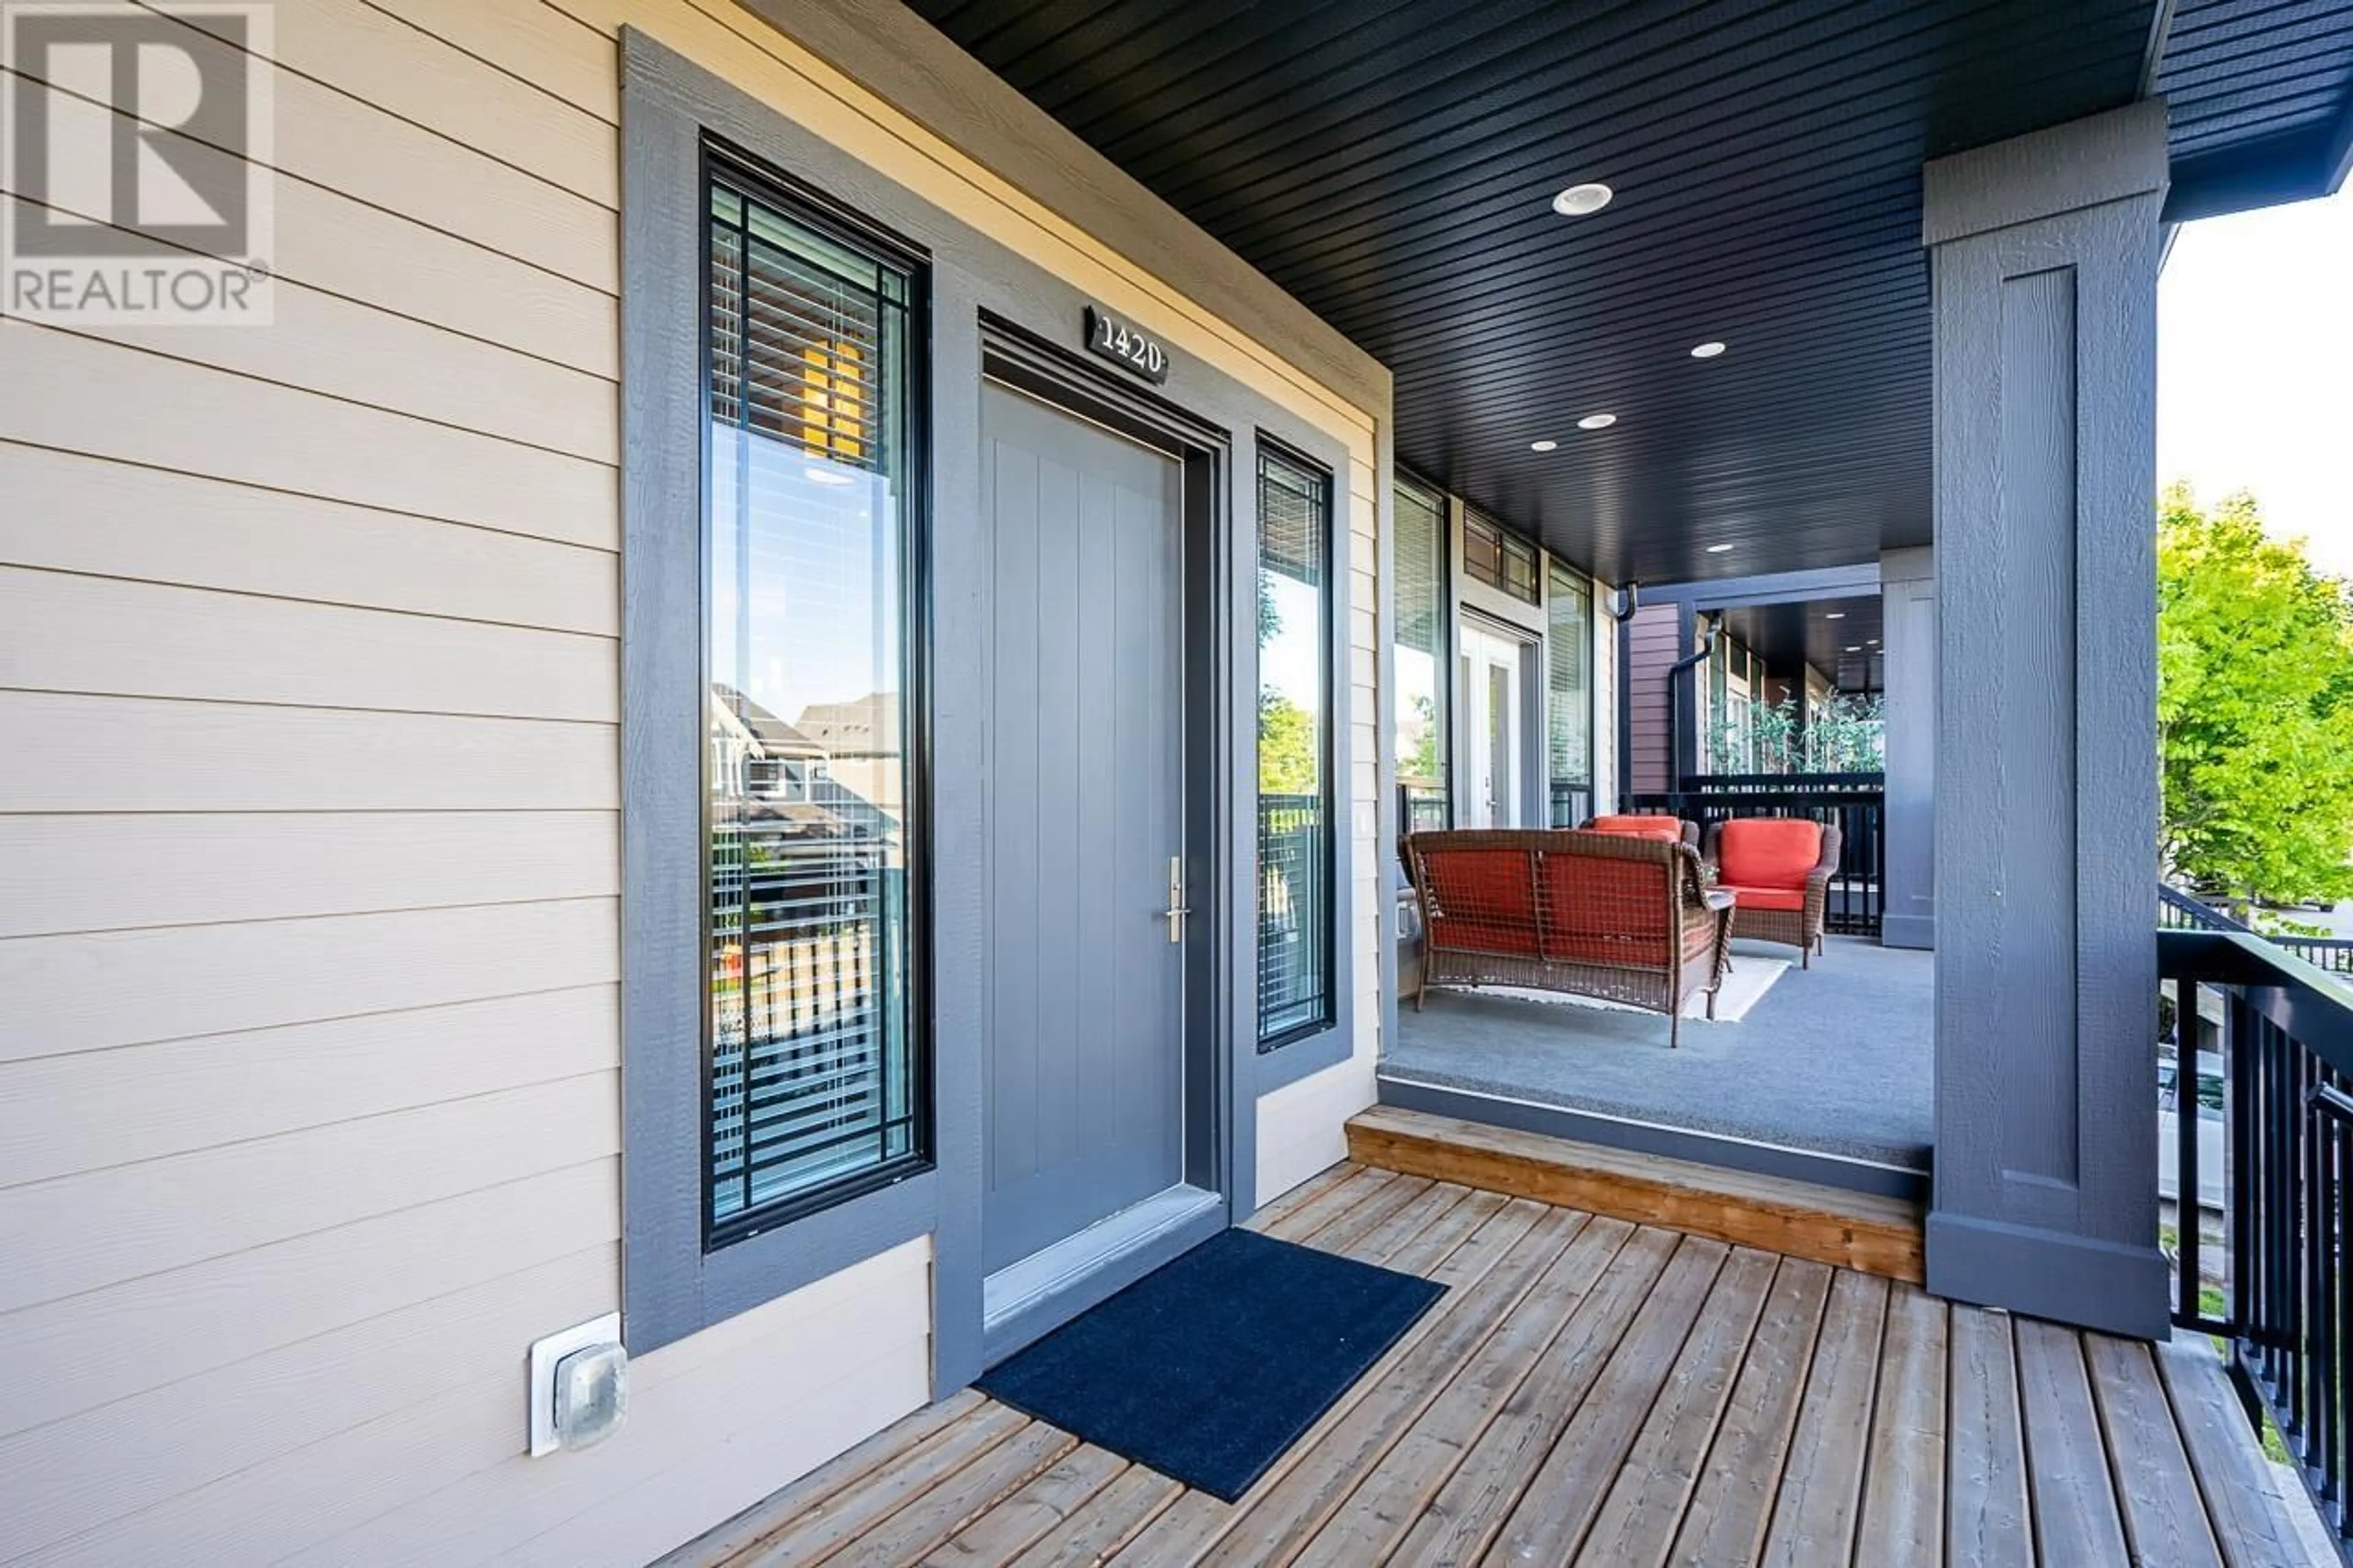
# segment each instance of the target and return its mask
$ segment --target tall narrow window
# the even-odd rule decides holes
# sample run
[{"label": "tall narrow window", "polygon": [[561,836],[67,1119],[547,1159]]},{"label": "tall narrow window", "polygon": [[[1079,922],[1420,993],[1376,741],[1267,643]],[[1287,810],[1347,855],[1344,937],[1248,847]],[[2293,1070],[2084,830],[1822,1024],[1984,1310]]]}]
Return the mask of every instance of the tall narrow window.
[{"label": "tall narrow window", "polygon": [[1260,557],[1257,593],[1259,644],[1259,1035],[1261,1052],[1318,1029],[1333,1021],[1333,832],[1330,522],[1331,500],[1329,477],[1275,453],[1261,452],[1259,469]]},{"label": "tall narrow window", "polygon": [[1550,569],[1547,616],[1546,729],[1550,789],[1549,821],[1556,827],[1576,826],[1592,815],[1594,684],[1592,679],[1593,606],[1589,583],[1555,563]]},{"label": "tall narrow window", "polygon": [[1449,825],[1447,672],[1448,596],[1445,513],[1441,500],[1412,485],[1399,484],[1395,490],[1395,684],[1396,766],[1404,807],[1400,827],[1405,832],[1443,828]]},{"label": "tall narrow window", "polygon": [[715,171],[709,188],[706,545],[708,1066],[705,1155],[706,1236],[714,1247],[883,1177],[923,1154],[911,951],[907,742],[909,600],[913,268],[764,195],[754,183]]}]

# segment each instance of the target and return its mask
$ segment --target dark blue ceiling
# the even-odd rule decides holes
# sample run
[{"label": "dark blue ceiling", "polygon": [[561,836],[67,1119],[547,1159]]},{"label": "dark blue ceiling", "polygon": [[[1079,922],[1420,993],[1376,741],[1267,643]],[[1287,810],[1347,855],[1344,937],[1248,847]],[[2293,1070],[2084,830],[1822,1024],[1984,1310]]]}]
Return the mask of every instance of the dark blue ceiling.
[{"label": "dark blue ceiling", "polygon": [[[1929,315],[1917,207],[1923,160],[2126,104],[2157,79],[2179,91],[2177,139],[2219,180],[2213,199],[2233,206],[2297,157],[2316,166],[2353,99],[2353,0],[2187,0],[2161,14],[2153,0],[1736,0],[1575,4],[1541,0],[914,0],[915,8],[995,71],[1392,368],[1399,460],[1609,577],[1663,581],[1846,564],[1929,538]],[[1597,216],[1567,220],[1549,209],[1556,192],[1587,179],[1609,183],[1617,198]],[[1613,428],[1580,431],[1579,416],[1615,413]],[[1688,354],[1704,339],[1731,345],[1709,362]]]}]

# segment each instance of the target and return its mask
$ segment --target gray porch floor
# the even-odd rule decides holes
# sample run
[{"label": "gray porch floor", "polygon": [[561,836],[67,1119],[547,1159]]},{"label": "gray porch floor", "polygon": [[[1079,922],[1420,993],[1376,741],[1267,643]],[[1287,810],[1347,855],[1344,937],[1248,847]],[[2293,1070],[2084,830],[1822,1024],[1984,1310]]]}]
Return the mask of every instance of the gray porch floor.
[{"label": "gray porch floor", "polygon": [[[1423,1013],[1402,1002],[1398,1033],[1382,1065],[1383,1076],[1926,1171],[1933,1138],[1933,955],[1882,947],[1868,940],[1833,937],[1810,971],[1791,965],[1738,1023],[1684,1019],[1680,1050],[1668,1048],[1666,1019],[1661,1016],[1432,989]],[[1796,957],[1792,949],[1736,941],[1735,963]]]}]

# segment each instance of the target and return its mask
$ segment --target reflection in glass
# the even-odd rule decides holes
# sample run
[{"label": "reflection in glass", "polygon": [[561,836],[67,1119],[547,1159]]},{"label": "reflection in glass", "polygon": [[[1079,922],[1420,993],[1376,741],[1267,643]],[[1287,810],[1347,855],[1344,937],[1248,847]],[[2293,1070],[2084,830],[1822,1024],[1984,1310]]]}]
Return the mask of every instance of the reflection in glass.
[{"label": "reflection in glass", "polygon": [[918,1153],[909,984],[904,715],[910,275],[786,214],[718,175],[711,187],[708,321],[707,623],[710,1022],[707,1218],[715,1238],[757,1226],[762,1212]]},{"label": "reflection in glass", "polygon": [[1395,490],[1396,581],[1395,710],[1397,773],[1405,805],[1402,832],[1445,828],[1449,824],[1446,686],[1442,679],[1447,633],[1446,533],[1443,507],[1438,498],[1402,483]]},{"label": "reflection in glass", "polygon": [[1592,757],[1594,710],[1592,664],[1594,637],[1592,596],[1589,581],[1556,564],[1550,569],[1547,629],[1547,742],[1550,784],[1550,826],[1574,827],[1592,816]]},{"label": "reflection in glass", "polygon": [[1495,588],[1533,606],[1540,598],[1537,578],[1538,554],[1534,544],[1475,512],[1465,512],[1463,551],[1465,576]]},{"label": "reflection in glass", "polygon": [[1271,453],[1261,454],[1259,482],[1260,564],[1258,576],[1259,664],[1259,1036],[1262,1051],[1332,1021],[1332,943],[1330,492],[1326,476]]}]

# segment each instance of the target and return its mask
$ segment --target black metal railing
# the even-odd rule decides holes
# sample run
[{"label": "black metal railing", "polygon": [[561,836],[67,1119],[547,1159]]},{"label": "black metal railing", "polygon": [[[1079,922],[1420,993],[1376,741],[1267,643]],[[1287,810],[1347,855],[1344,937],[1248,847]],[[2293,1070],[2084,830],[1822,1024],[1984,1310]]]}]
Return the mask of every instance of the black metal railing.
[{"label": "black metal railing", "polygon": [[2353,939],[2319,937],[2263,931],[2177,888],[2160,882],[2158,917],[2159,929],[2229,931],[2258,937],[2286,950],[2331,974],[2353,975]]},{"label": "black metal railing", "polygon": [[1831,931],[1875,937],[1881,932],[1883,911],[1884,824],[1884,776],[1877,773],[1688,775],[1675,792],[1632,795],[1626,799],[1629,810],[1667,812],[1700,825],[1704,837],[1708,826],[1735,818],[1802,816],[1839,826],[1841,835],[1840,862],[1831,885],[1825,924]]},{"label": "black metal railing", "polygon": [[882,846],[856,838],[804,838],[775,824],[718,826],[711,846],[711,1032],[705,1157],[713,1235],[747,1223],[754,1210],[915,1152],[919,1117],[905,1037],[905,874]]},{"label": "black metal railing", "polygon": [[[2320,970],[2253,931],[2219,928],[2169,898],[2158,937],[2160,983],[2168,990],[2177,1079],[2196,1073],[2208,999],[2220,1002],[2213,1040],[2222,1105],[2223,1214],[2212,1237],[2200,1222],[2200,1142],[2195,1100],[2176,1114],[2178,1270],[2172,1310],[2175,1324],[2223,1338],[2241,1389],[2269,1415],[2345,1556],[2353,1486],[2353,1286],[2345,1267],[2353,1248],[2353,994]],[[2225,1249],[2220,1269],[2204,1254],[2215,1244]]]},{"label": "black metal railing", "polygon": [[1259,892],[1259,1047],[1263,1052],[1331,1020],[1333,869],[1324,797],[1314,795],[1261,794],[1258,806]]},{"label": "black metal railing", "polygon": [[1448,793],[1444,785],[1400,782],[1398,787],[1400,834],[1441,830],[1449,826],[1451,812]]},{"label": "black metal railing", "polygon": [[1547,825],[1555,828],[1574,828],[1591,819],[1594,815],[1593,793],[1590,782],[1577,782],[1556,779],[1550,781]]}]

